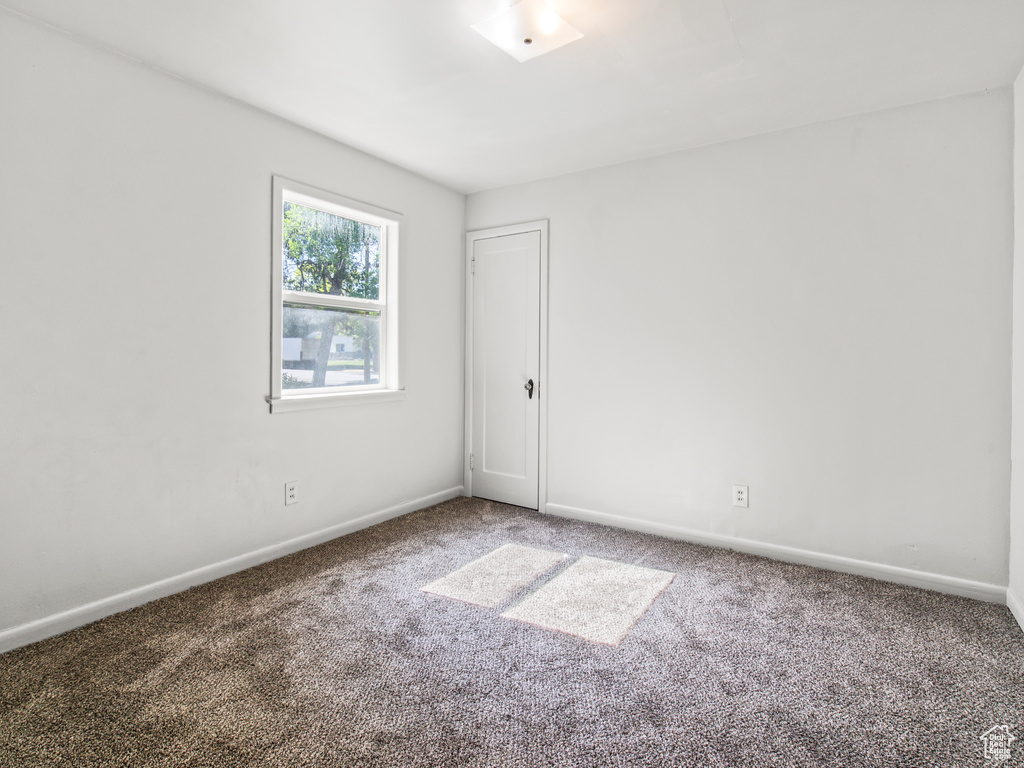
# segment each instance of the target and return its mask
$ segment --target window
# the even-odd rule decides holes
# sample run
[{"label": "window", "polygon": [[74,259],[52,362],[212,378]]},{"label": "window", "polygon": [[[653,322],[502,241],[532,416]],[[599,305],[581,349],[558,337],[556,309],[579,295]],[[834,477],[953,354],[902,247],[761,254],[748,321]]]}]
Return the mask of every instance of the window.
[{"label": "window", "polygon": [[399,215],[281,178],[274,177],[272,378],[270,402],[272,411],[393,398],[399,393],[397,319],[397,259]]}]

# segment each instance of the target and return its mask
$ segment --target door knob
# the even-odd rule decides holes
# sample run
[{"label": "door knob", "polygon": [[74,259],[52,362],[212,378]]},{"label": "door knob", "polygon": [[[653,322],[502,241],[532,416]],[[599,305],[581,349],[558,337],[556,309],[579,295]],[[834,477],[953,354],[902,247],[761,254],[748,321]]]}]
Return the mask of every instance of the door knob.
[{"label": "door knob", "polygon": [[529,399],[532,399],[534,388],[534,383],[531,377],[525,385],[524,383],[524,388],[528,393]]}]

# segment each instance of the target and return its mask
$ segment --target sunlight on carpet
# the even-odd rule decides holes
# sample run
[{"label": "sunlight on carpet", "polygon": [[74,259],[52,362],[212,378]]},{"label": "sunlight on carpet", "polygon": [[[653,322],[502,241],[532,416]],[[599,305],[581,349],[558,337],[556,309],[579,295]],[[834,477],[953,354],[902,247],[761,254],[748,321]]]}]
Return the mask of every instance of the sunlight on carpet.
[{"label": "sunlight on carpet", "polygon": [[512,544],[506,544],[490,553],[469,563],[450,574],[422,587],[422,591],[485,607],[493,608],[567,558],[566,554]]},{"label": "sunlight on carpet", "polygon": [[513,607],[501,614],[505,617],[569,634],[594,642],[617,646],[675,577],[674,573],[646,568],[587,556],[583,556],[563,572]]}]

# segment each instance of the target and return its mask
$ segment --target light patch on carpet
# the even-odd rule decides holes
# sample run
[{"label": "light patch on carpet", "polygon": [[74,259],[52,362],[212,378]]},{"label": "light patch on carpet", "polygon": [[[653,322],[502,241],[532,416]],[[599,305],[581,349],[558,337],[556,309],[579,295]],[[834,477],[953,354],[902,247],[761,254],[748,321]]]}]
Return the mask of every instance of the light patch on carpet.
[{"label": "light patch on carpet", "polygon": [[486,555],[471,562],[448,575],[422,587],[422,591],[489,608],[494,607],[567,558],[566,554],[514,544],[506,544]]},{"label": "light patch on carpet", "polygon": [[505,617],[573,635],[594,642],[617,646],[675,577],[673,573],[610,561],[584,555],[559,575],[501,615]]}]

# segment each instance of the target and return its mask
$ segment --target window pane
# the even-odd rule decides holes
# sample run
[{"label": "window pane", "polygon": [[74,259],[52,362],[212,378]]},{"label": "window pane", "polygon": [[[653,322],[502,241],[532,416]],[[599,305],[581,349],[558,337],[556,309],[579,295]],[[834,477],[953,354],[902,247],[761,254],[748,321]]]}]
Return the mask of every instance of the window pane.
[{"label": "window pane", "polygon": [[380,254],[381,228],[352,220],[297,204],[285,201],[283,225],[283,287],[288,290],[379,300]]},{"label": "window pane", "polygon": [[380,384],[380,312],[348,310],[298,305],[285,303],[283,308],[282,387],[285,391],[318,387],[338,387]]}]

